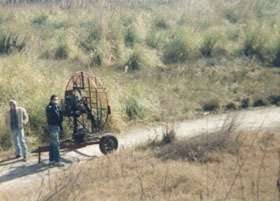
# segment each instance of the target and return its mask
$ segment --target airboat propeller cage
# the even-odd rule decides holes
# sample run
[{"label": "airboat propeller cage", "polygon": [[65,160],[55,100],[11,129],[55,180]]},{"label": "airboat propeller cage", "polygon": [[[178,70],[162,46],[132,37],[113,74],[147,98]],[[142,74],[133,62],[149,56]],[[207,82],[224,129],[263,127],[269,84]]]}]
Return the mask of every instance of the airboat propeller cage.
[{"label": "airboat propeller cage", "polygon": [[111,109],[108,100],[106,89],[101,81],[95,75],[82,72],[78,72],[69,79],[65,92],[64,100],[62,100],[62,107],[63,115],[73,119],[74,123],[74,128],[73,135],[80,133],[79,129],[84,130],[81,132],[92,133],[97,133],[103,129],[108,119],[108,117],[111,113]]},{"label": "airboat propeller cage", "polygon": [[[70,78],[67,85],[64,98],[61,102],[63,116],[69,117],[69,119],[74,127],[73,131],[72,138],[61,141],[60,145],[60,149],[64,149],[81,148],[90,145],[99,144],[99,149],[103,154],[107,154],[117,149],[118,147],[118,139],[111,133],[102,134],[101,132],[105,125],[108,119],[108,115],[111,114],[111,109],[108,100],[106,89],[100,80],[94,75],[81,72],[78,72]],[[41,153],[49,151],[49,146],[42,147],[39,147],[31,153],[38,153],[38,164],[41,160]],[[94,135],[98,133],[99,136]]]}]

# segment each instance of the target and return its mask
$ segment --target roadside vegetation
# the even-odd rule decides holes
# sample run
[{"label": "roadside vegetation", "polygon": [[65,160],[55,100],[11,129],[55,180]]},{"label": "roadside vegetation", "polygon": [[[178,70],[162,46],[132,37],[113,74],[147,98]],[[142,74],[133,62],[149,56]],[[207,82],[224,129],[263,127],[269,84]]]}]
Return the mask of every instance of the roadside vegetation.
[{"label": "roadside vegetation", "polygon": [[261,201],[278,200],[278,191],[276,185],[279,170],[278,155],[280,139],[277,131],[270,133],[256,131],[249,133],[240,132],[236,129],[238,125],[233,121],[226,121],[220,131],[181,139],[176,136],[176,127],[166,127],[163,131],[163,137],[151,140],[135,148],[127,149],[99,158],[93,158],[80,165],[44,179],[35,184],[32,188],[2,193],[2,199],[13,200],[20,195],[23,200],[56,200],[60,201],[75,200],[117,200],[191,200],[195,201],[214,200],[242,201],[247,200],[257,200]]},{"label": "roadside vegetation", "polygon": [[[134,124],[168,120],[170,118],[183,119],[192,118],[205,112],[220,112],[226,110],[242,109],[254,106],[279,105],[280,97],[280,34],[278,28],[280,24],[280,6],[277,0],[222,1],[184,0],[169,1],[163,0],[121,1],[94,1],[70,0],[56,1],[32,0],[16,1],[0,0],[0,6],[0,119],[0,150],[6,150],[11,147],[9,135],[4,127],[4,115],[8,107],[7,100],[16,99],[18,104],[26,108],[30,116],[30,122],[26,130],[27,142],[30,147],[43,143],[46,138],[45,108],[51,94],[56,93],[62,98],[68,78],[77,71],[84,71],[96,74],[104,83],[108,90],[113,113],[110,119],[108,128],[116,132]],[[166,11],[163,15],[162,10]]]}]

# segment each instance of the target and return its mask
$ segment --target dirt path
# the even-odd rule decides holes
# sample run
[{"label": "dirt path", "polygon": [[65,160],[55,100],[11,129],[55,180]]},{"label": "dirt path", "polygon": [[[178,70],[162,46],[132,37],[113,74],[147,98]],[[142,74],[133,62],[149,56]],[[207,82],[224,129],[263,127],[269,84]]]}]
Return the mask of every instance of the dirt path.
[{"label": "dirt path", "polygon": [[[39,182],[44,178],[69,169],[85,161],[102,155],[99,150],[98,146],[89,146],[78,150],[66,151],[62,151],[62,159],[66,165],[62,168],[49,168],[48,164],[48,157],[47,153],[42,154],[43,159],[41,164],[37,164],[37,155],[30,156],[28,162],[24,163],[18,160],[14,160],[0,161],[0,193],[12,188],[17,188],[29,186],[34,183]],[[235,112],[227,114],[213,115],[207,115],[203,118],[196,120],[190,120],[178,123],[175,126],[177,132],[177,136],[181,137],[216,131],[222,128],[226,119],[234,119],[236,125],[238,125],[237,129],[244,131],[248,130],[252,131],[265,130],[280,130],[280,108],[274,107],[269,108],[266,108]],[[118,137],[120,149],[132,147],[138,144],[162,135],[163,126],[158,126],[156,127],[151,127],[133,130],[129,132],[119,134]]]}]

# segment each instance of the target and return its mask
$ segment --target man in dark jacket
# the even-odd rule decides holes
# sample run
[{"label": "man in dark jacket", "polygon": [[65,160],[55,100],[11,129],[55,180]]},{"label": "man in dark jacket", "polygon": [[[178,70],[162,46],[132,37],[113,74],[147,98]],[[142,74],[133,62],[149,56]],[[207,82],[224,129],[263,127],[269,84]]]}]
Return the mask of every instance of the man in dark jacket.
[{"label": "man in dark jacket", "polygon": [[55,165],[61,167],[65,165],[60,161],[60,153],[59,149],[60,143],[59,138],[59,134],[62,127],[61,127],[63,120],[62,112],[61,109],[58,104],[58,98],[56,95],[52,95],[50,99],[50,103],[47,105],[46,110],[47,121],[48,125],[47,129],[49,134],[50,139],[49,152],[49,162],[51,165]]}]

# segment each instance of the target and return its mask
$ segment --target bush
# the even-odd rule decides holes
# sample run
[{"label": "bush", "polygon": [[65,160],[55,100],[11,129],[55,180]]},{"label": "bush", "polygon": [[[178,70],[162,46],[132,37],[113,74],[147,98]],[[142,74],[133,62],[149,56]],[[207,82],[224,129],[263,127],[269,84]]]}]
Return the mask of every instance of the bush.
[{"label": "bush", "polygon": [[219,103],[218,99],[212,99],[208,101],[207,101],[202,104],[202,107],[204,111],[214,111],[218,109],[219,109],[220,105],[219,107]]},{"label": "bush", "polygon": [[227,38],[232,41],[237,41],[239,39],[240,35],[240,30],[238,29],[234,29],[232,30],[228,30],[227,33]]},{"label": "bush", "polygon": [[95,41],[99,41],[100,40],[102,35],[101,30],[102,30],[101,27],[94,26],[96,27],[92,27],[92,28],[89,32],[89,34],[87,38],[87,42]]},{"label": "bush", "polygon": [[236,23],[238,20],[238,14],[236,13],[236,9],[227,9],[224,11],[224,15],[227,20],[231,23]]},{"label": "bush", "polygon": [[144,150],[151,149],[153,150],[159,147],[161,147],[171,143],[174,143],[176,140],[176,130],[173,125],[172,125],[167,124],[162,127],[162,139],[159,139],[158,136],[153,139],[149,139],[147,143],[142,144],[137,147],[137,149]]},{"label": "bush", "polygon": [[90,58],[90,66],[101,66],[103,61],[103,57],[101,52],[94,48],[89,52]]},{"label": "bush", "polygon": [[10,52],[11,50],[11,35],[7,34],[1,34],[0,37],[0,53],[6,53],[6,54]]},{"label": "bush", "polygon": [[146,39],[146,41],[147,45],[151,47],[152,48],[158,48],[160,44],[160,39],[161,41],[160,37],[159,33],[158,33],[154,30],[153,29]]},{"label": "bush", "polygon": [[125,45],[128,47],[133,47],[138,39],[138,37],[137,33],[133,28],[129,28],[126,33],[125,36]]},{"label": "bush", "polygon": [[185,62],[188,58],[190,54],[190,49],[186,40],[184,39],[179,38],[175,39],[166,44],[163,51],[163,60],[165,64],[180,63],[181,63]]},{"label": "bush", "polygon": [[206,57],[212,57],[212,53],[215,45],[217,41],[214,37],[210,36],[206,36],[203,41],[203,42],[200,47],[200,51],[203,56]]},{"label": "bush", "polygon": [[271,65],[275,67],[280,67],[280,37],[276,43],[275,41],[275,45],[271,47],[271,50],[268,50],[269,54],[270,62],[269,60],[270,64]]},{"label": "bush", "polygon": [[231,103],[227,104],[225,109],[228,110],[235,110],[236,108],[235,104],[234,103]]},{"label": "bush", "polygon": [[87,53],[89,53],[93,51],[96,51],[96,47],[101,39],[102,37],[102,27],[99,25],[94,21],[88,21],[88,22],[81,24],[81,29],[84,30],[80,42],[80,47]]},{"label": "bush", "polygon": [[145,116],[145,112],[146,110],[143,104],[141,104],[138,100],[134,98],[130,98],[129,101],[128,99],[124,105],[125,112],[126,114],[130,120],[139,118],[143,118]]},{"label": "bush", "polygon": [[2,150],[9,150],[11,148],[12,144],[11,135],[7,132],[1,132],[0,139],[0,145],[1,143],[0,150],[4,149]]},{"label": "bush", "polygon": [[160,145],[170,144],[171,143],[175,141],[176,139],[176,131],[173,125],[166,125],[162,128],[163,130],[163,134],[161,142],[160,140]]},{"label": "bush", "polygon": [[221,130],[217,132],[208,134],[202,134],[198,136],[190,137],[189,139],[178,141],[176,141],[161,148],[156,155],[156,156],[165,160],[170,160],[185,159],[191,162],[199,162],[203,163],[208,162],[220,160],[210,155],[210,154],[214,152],[220,152],[224,153],[237,154],[239,150],[240,145],[239,136],[234,136],[233,132],[235,128],[233,127],[235,126],[233,121],[228,121],[230,122],[225,122]]},{"label": "bush", "polygon": [[53,58],[53,53],[50,47],[45,47],[45,48],[41,50],[40,58],[43,59],[49,59]]},{"label": "bush", "polygon": [[67,59],[69,55],[69,49],[67,45],[68,44],[62,43],[55,49],[55,59]]},{"label": "bush", "polygon": [[254,100],[253,107],[257,107],[266,106],[267,104],[266,100],[262,99],[264,98],[258,97],[260,98],[255,98]]},{"label": "bush", "polygon": [[272,95],[268,97],[269,104],[270,103],[276,105],[278,105],[280,102],[280,95]]},{"label": "bush", "polygon": [[97,53],[98,54],[95,54],[91,55],[90,67],[91,66],[101,66],[103,61],[102,55]]},{"label": "bush", "polygon": [[144,67],[145,64],[144,59],[142,55],[142,52],[138,51],[134,51],[129,58],[125,65],[127,67],[126,71],[131,72],[139,70],[143,67]]},{"label": "bush", "polygon": [[26,45],[26,42],[27,40],[25,36],[15,33],[0,33],[0,54],[9,54],[12,50],[16,50],[20,51],[23,50]]},{"label": "bush", "polygon": [[247,31],[246,36],[244,40],[243,47],[243,54],[248,57],[256,56],[258,58],[262,60],[264,59],[264,43],[260,32],[255,30],[253,31]]},{"label": "bush", "polygon": [[250,103],[250,99],[248,98],[244,98],[246,99],[242,99],[241,102],[240,108],[244,109],[248,108]]},{"label": "bush", "polygon": [[161,17],[159,18],[160,17],[156,18],[154,23],[156,28],[161,29],[167,29],[169,26],[166,20],[167,19],[165,19]]},{"label": "bush", "polygon": [[33,18],[32,21],[33,24],[41,25],[45,25],[46,24],[48,19],[48,15],[47,15],[43,13],[42,13],[38,15]]}]

